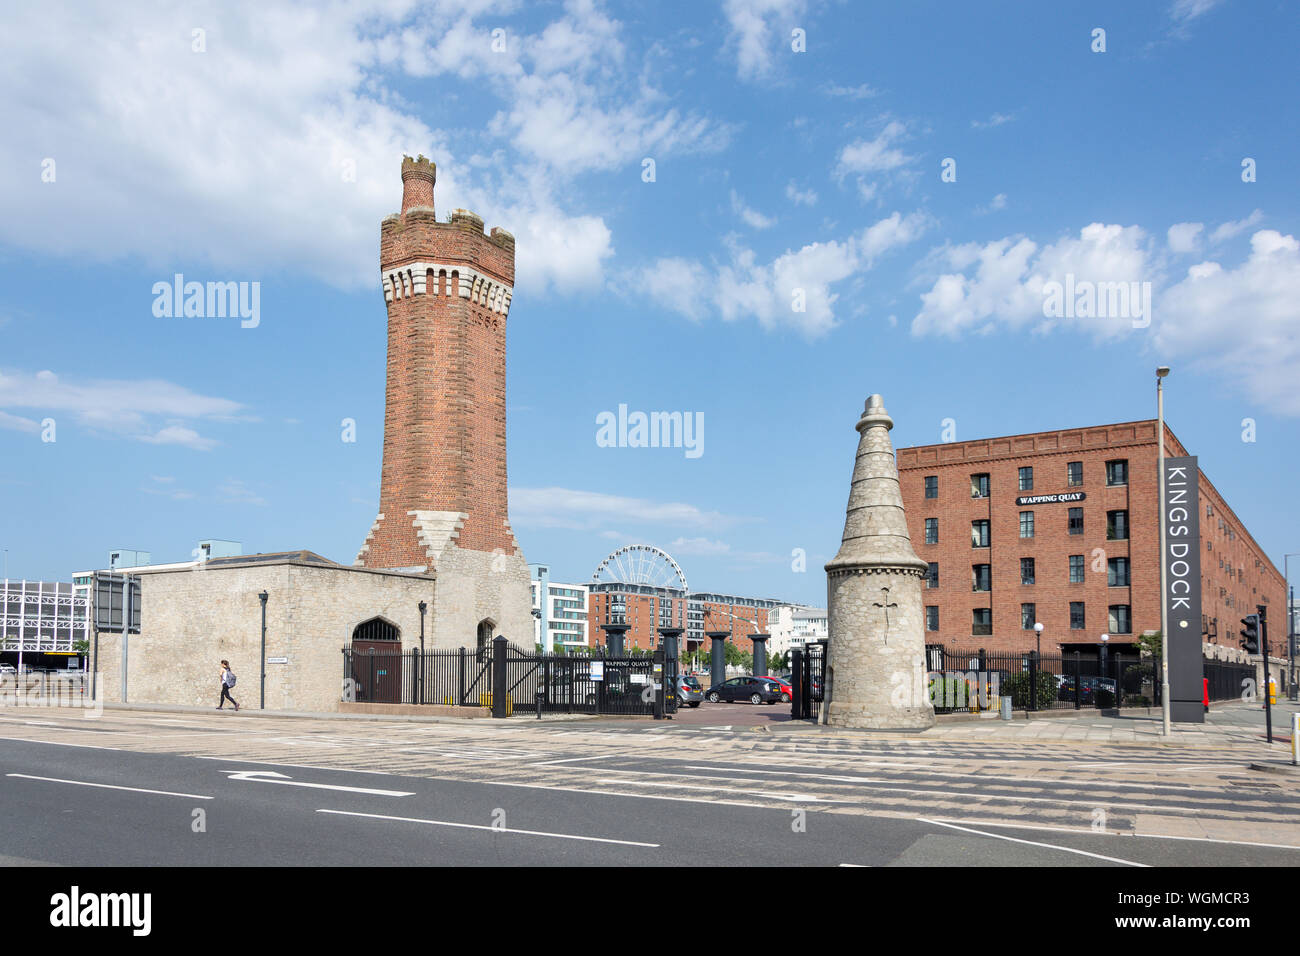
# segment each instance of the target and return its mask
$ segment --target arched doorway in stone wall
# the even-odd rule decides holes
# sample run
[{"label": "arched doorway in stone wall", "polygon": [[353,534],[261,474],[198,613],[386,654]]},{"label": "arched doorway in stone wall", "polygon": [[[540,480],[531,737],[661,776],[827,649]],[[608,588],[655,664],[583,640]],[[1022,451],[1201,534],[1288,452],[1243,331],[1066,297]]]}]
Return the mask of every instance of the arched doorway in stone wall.
[{"label": "arched doorway in stone wall", "polygon": [[394,623],[382,617],[376,616],[358,624],[353,628],[350,659],[356,700],[375,703],[402,703],[402,667],[403,661],[400,630]]}]

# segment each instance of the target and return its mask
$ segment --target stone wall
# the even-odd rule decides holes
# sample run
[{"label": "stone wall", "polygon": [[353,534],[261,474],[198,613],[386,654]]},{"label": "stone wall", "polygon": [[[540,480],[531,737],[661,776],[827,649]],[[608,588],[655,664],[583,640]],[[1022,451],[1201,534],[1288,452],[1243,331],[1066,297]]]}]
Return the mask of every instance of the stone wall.
[{"label": "stone wall", "polygon": [[[221,659],[228,659],[239,681],[232,694],[242,707],[256,708],[259,702],[260,616],[259,591],[268,591],[266,657],[288,657],[288,664],[266,664],[266,706],[268,710],[336,711],[341,697],[343,671],[342,648],[350,642],[354,626],[379,615],[399,627],[403,650],[419,646],[419,600],[436,607],[434,578],[388,572],[287,562],[264,565],[242,565],[141,573],[141,633],[128,638],[127,698],[129,702],[217,706]],[[99,635],[100,692],[108,702],[122,702],[120,663],[123,638],[118,635]],[[446,646],[474,643],[472,629],[466,639]]]}]

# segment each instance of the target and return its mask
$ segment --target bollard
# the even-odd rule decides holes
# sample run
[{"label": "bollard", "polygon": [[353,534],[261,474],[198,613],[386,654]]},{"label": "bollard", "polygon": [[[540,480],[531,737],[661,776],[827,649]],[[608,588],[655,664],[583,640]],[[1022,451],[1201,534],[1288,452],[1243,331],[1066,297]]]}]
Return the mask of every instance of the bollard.
[{"label": "bollard", "polygon": [[1001,696],[1001,719],[1009,722],[1012,718],[1012,704],[1013,698],[1010,696]]}]

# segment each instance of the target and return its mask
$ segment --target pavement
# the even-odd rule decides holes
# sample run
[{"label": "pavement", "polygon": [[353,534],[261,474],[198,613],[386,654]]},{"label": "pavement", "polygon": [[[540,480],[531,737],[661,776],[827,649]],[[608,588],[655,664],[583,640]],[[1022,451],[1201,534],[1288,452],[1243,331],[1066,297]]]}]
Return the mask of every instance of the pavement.
[{"label": "pavement", "polygon": [[[13,864],[338,865],[354,864],[743,865],[1255,866],[1300,864],[1300,776],[1251,770],[1251,764],[1283,764],[1290,745],[1263,741],[1263,717],[1248,703],[1217,708],[1205,725],[1178,728],[1172,740],[1158,738],[1158,718],[1141,716],[949,723],[917,735],[843,731],[790,721],[756,725],[623,721],[368,720],[205,711],[110,709],[94,720],[70,711],[0,709],[0,852]],[[1274,726],[1288,727],[1292,705],[1280,705]]]}]

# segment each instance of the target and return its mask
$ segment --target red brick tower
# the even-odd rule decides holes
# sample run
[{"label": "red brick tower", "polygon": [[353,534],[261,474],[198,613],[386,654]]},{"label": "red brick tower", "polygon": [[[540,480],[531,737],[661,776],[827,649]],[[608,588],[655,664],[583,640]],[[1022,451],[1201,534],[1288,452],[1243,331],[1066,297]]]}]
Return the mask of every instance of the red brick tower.
[{"label": "red brick tower", "polygon": [[435,633],[444,628],[451,647],[470,643],[479,624],[529,647],[532,629],[527,567],[508,524],[505,385],[506,321],[512,298],[515,241],[511,233],[495,228],[485,236],[481,217],[460,208],[445,222],[437,222],[434,207],[435,165],[422,156],[402,161],[403,199],[401,213],[385,218],[381,227],[381,277],[388,317],[387,383],[380,511],[355,562],[358,566],[432,573],[438,577]]}]

